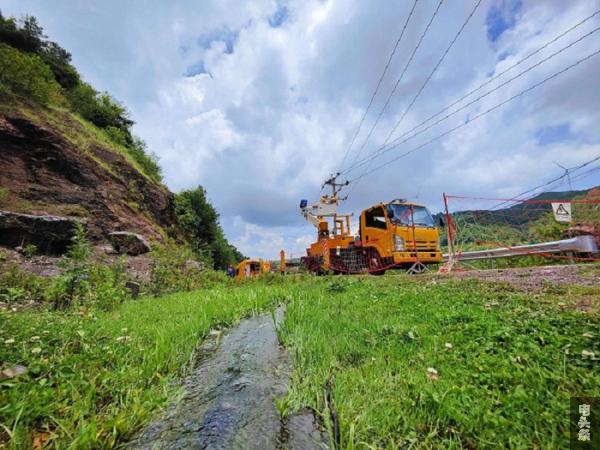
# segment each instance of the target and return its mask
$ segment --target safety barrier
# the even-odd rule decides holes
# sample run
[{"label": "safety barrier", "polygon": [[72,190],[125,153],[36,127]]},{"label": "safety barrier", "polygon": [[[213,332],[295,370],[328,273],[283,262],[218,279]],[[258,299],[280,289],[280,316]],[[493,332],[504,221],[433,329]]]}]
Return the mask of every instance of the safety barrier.
[{"label": "safety barrier", "polygon": [[441,271],[449,271],[463,264],[485,260],[495,260],[500,258],[533,257],[556,260],[575,261],[600,261],[600,190],[589,191],[585,197],[564,200],[557,194],[555,198],[519,199],[505,199],[444,195],[446,231],[442,244],[447,251],[446,257],[447,262]]}]

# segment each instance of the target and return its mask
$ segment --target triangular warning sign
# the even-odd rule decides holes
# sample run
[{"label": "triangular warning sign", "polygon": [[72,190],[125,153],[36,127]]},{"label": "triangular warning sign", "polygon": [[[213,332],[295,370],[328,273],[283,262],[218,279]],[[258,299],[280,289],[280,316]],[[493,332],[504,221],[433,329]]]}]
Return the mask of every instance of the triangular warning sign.
[{"label": "triangular warning sign", "polygon": [[570,214],[565,208],[563,204],[559,204],[558,209],[557,207],[556,214],[559,215],[570,215]]},{"label": "triangular warning sign", "polygon": [[556,221],[563,222],[572,222],[571,211],[571,202],[558,202],[556,203],[552,203],[552,207],[554,215]]}]

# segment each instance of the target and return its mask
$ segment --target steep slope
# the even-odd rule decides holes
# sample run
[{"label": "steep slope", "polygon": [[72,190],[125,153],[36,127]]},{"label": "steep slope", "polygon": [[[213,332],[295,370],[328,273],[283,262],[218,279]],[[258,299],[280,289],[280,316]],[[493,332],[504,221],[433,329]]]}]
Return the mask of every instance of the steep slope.
[{"label": "steep slope", "polygon": [[177,234],[174,197],[164,186],[153,181],[142,172],[124,149],[113,143],[99,130],[65,109],[43,106],[21,100],[13,100],[0,106],[0,209],[35,214],[49,214],[80,218],[86,222],[89,237],[95,240],[102,240],[111,231],[130,231],[140,233],[150,240],[162,241],[167,233]]}]

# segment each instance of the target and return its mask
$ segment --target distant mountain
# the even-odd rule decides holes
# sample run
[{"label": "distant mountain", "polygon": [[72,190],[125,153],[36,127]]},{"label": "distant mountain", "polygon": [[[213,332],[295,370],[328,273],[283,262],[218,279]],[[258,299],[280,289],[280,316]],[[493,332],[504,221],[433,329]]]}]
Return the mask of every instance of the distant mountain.
[{"label": "distant mountain", "polygon": [[544,192],[521,202],[504,208],[485,210],[467,210],[455,212],[452,214],[454,218],[469,218],[480,225],[511,225],[520,226],[537,221],[543,216],[552,210],[550,203],[537,203],[538,201],[559,200],[570,200],[584,198],[597,187],[584,190],[580,190],[553,192]]}]

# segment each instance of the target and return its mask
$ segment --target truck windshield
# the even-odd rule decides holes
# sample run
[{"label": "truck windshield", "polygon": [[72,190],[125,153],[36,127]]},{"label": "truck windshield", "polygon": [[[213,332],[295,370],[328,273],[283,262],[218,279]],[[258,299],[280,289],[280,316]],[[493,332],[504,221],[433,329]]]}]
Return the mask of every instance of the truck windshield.
[{"label": "truck windshield", "polygon": [[434,227],[434,222],[430,213],[426,207],[413,205],[395,204],[389,204],[387,208],[393,212],[393,216],[390,220],[392,224],[403,225],[412,225],[414,220],[414,226],[419,226]]}]

